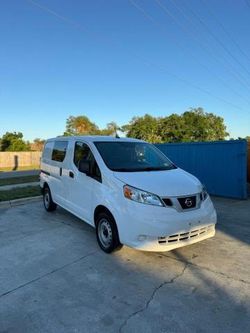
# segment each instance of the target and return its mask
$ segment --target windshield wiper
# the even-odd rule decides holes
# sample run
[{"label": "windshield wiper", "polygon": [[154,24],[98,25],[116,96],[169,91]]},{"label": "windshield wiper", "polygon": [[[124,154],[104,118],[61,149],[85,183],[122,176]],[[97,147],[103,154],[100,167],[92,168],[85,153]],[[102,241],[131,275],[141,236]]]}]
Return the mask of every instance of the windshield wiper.
[{"label": "windshield wiper", "polygon": [[112,171],[117,172],[132,172],[136,170],[134,169],[120,168],[114,168],[116,169],[112,169]]},{"label": "windshield wiper", "polygon": [[140,170],[143,171],[154,171],[165,170],[163,168],[155,167],[146,167]]},{"label": "windshield wiper", "polygon": [[124,168],[118,168],[112,170],[115,172],[137,172],[154,171],[160,171],[169,170],[173,168],[174,167],[170,166],[168,167],[153,167],[137,168],[130,168],[132,169]]},{"label": "windshield wiper", "polygon": [[144,169],[142,170],[149,171],[163,171],[175,169],[177,168],[176,166],[172,164],[172,165],[160,167],[147,167]]},{"label": "windshield wiper", "polygon": [[147,171],[156,170],[153,168],[154,169],[150,168],[128,168],[130,169],[126,168],[114,168],[116,169],[111,169],[115,172],[136,172]]}]

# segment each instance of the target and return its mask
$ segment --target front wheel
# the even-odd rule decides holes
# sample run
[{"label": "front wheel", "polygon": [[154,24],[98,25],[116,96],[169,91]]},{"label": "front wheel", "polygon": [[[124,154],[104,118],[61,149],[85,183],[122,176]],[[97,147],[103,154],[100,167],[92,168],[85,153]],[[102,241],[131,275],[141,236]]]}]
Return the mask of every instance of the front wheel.
[{"label": "front wheel", "polygon": [[104,252],[109,253],[113,252],[113,251],[121,249],[122,245],[119,240],[119,237],[117,227],[115,222],[113,218],[110,214],[104,213],[100,213],[97,218],[96,223],[96,231],[97,241],[99,245]]},{"label": "front wheel", "polygon": [[45,209],[49,212],[54,211],[57,207],[57,205],[53,202],[50,190],[48,187],[45,187],[44,191],[43,192],[43,201]]}]

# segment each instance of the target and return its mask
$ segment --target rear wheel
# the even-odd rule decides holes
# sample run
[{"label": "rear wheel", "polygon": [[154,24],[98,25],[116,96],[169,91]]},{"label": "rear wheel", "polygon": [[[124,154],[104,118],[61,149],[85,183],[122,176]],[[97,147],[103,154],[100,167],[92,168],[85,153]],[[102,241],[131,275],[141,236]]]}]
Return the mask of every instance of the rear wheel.
[{"label": "rear wheel", "polygon": [[43,201],[45,209],[49,212],[54,211],[57,207],[57,205],[53,202],[51,194],[49,187],[45,187],[45,188],[43,192]]},{"label": "rear wheel", "polygon": [[109,253],[113,252],[113,251],[121,249],[122,245],[119,240],[119,237],[117,227],[113,217],[111,215],[104,212],[105,213],[101,213],[97,216],[96,223],[96,231],[97,241],[99,245],[104,252]]}]

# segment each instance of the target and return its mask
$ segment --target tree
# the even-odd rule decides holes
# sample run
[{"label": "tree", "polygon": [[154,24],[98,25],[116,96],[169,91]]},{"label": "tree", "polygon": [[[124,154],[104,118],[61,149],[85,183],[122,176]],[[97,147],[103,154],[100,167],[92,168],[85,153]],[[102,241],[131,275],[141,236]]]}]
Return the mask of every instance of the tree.
[{"label": "tree", "polygon": [[100,128],[86,116],[70,116],[66,121],[66,130],[63,134],[67,136],[74,135],[115,135],[116,133],[120,128],[115,122],[111,122],[107,124],[106,128],[102,129],[98,129]]},{"label": "tree", "polygon": [[107,124],[106,128],[102,129],[99,134],[102,135],[112,135],[114,136],[120,128],[115,122],[111,122]]},{"label": "tree", "polygon": [[162,143],[163,142],[179,142],[190,141],[188,138],[187,130],[185,124],[185,122],[182,116],[177,114],[173,114],[167,117],[159,118],[158,123],[159,123],[158,128],[158,134],[161,138]]},{"label": "tree", "polygon": [[10,133],[12,132],[6,132],[3,136],[1,140],[1,151],[29,151],[30,149],[29,144],[26,143],[23,139],[23,134],[20,132],[16,132]]},{"label": "tree", "polygon": [[70,116],[66,121],[66,131],[63,135],[92,135],[97,134],[99,133],[99,129],[97,125],[89,120],[89,118],[85,116]]},{"label": "tree", "polygon": [[212,113],[207,113],[201,108],[193,108],[180,115],[172,114],[166,117],[158,118],[147,115],[140,117],[133,118],[128,125],[123,126],[123,130],[127,131],[127,136],[145,140],[151,142],[179,142],[202,141],[207,141],[224,140],[228,135],[223,118],[217,116]]},{"label": "tree", "polygon": [[30,147],[32,151],[42,151],[44,146],[45,140],[39,139],[41,138],[37,138],[35,139],[34,139],[33,143],[30,144]]},{"label": "tree", "polygon": [[129,124],[123,126],[122,128],[126,133],[127,137],[131,137],[152,142],[158,143],[162,142],[162,138],[159,134],[159,119],[147,114],[146,114],[142,117],[133,117]]},{"label": "tree", "polygon": [[194,108],[189,111],[184,112],[183,117],[186,127],[189,138],[193,141],[209,141],[224,140],[229,134],[227,133],[223,118],[215,115],[212,113],[207,113],[201,108]]}]

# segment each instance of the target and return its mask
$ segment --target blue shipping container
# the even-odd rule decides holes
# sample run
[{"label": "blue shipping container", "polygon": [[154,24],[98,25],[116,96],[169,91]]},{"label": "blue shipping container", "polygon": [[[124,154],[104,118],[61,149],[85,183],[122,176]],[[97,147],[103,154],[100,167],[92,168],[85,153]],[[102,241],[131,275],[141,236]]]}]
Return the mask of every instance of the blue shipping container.
[{"label": "blue shipping container", "polygon": [[209,193],[213,195],[242,199],[247,199],[247,140],[232,140],[228,141],[204,142],[160,144],[155,145],[178,166],[196,176],[206,187]]}]

